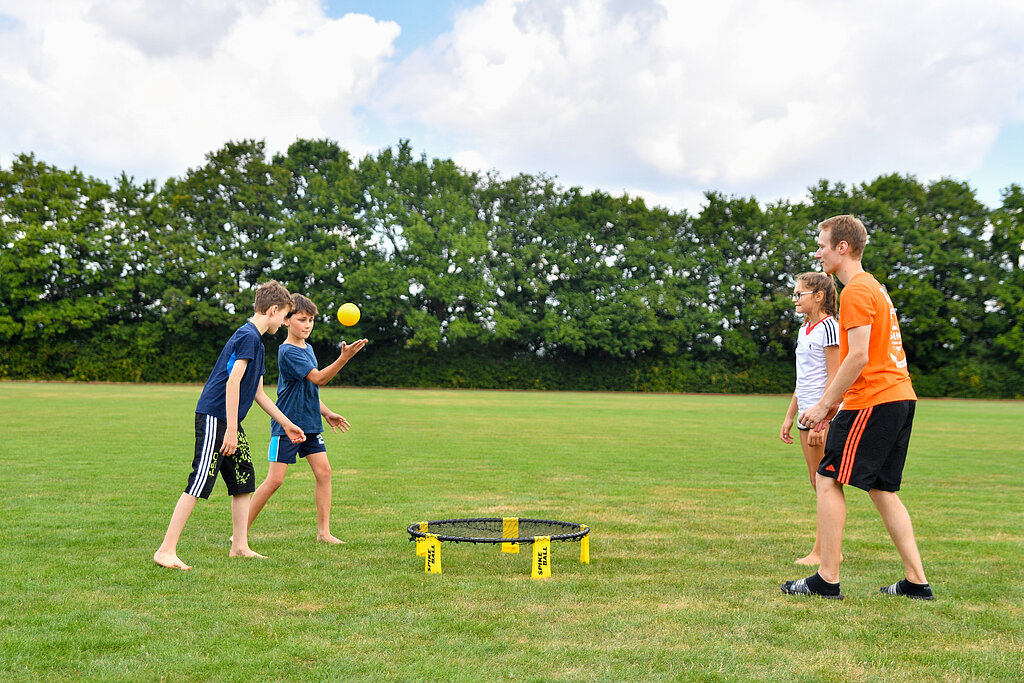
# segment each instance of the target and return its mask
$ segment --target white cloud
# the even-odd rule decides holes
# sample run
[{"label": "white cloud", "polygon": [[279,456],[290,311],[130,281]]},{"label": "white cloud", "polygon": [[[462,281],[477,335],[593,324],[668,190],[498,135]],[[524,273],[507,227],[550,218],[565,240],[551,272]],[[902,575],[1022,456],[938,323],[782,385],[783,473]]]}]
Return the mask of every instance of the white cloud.
[{"label": "white cloud", "polygon": [[392,63],[399,24],[358,15],[329,19],[318,0],[0,0],[0,164],[19,151],[33,151],[44,161],[109,177],[123,169],[141,178],[179,175],[231,139],[262,138],[276,151],[298,137],[330,137],[358,155],[407,137],[431,157],[451,157],[471,169],[556,174],[561,184],[630,194],[674,207],[695,208],[705,189],[754,196],[764,201],[799,198],[819,178],[857,183],[887,172],[914,173],[924,180],[944,175],[970,179],[1003,134],[1024,122],[1024,4],[1018,0],[934,1],[926,7],[912,0],[781,0],[753,3],[741,0],[488,0],[457,10],[451,31]]},{"label": "white cloud", "polygon": [[5,3],[0,10],[7,18],[0,26],[0,150],[7,154],[30,150],[49,163],[76,165],[99,175],[144,169],[143,177],[179,175],[230,139],[250,138],[266,139],[270,149],[282,149],[298,137],[331,137],[343,143],[359,136],[361,124],[353,111],[366,101],[400,30],[397,24],[354,14],[335,20],[327,18],[316,0],[193,0],[177,5],[156,0],[98,0],[94,2],[65,2],[38,0],[28,4]]},{"label": "white cloud", "polygon": [[888,172],[911,172],[925,178],[952,175],[963,178],[979,167],[1003,126],[1024,120],[1024,41],[1024,5],[1011,1],[936,2],[926,8],[909,0],[844,3],[814,0],[682,2],[488,0],[457,15],[452,32],[429,48],[410,55],[396,71],[380,111],[393,122],[414,120],[431,130],[438,144],[475,152],[474,165],[486,163],[507,173],[523,170],[556,173],[565,183],[604,188],[637,187],[649,197],[696,197],[703,188],[754,195],[763,200],[798,196],[820,178],[860,181]]}]

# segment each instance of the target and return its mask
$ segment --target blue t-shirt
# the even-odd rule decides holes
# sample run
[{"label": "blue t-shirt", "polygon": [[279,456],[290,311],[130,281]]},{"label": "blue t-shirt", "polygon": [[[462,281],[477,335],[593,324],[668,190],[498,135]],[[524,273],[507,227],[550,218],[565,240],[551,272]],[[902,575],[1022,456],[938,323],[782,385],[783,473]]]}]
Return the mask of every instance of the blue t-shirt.
[{"label": "blue t-shirt", "polygon": [[206,383],[197,404],[196,413],[211,415],[226,422],[226,384],[232,368],[236,360],[247,359],[249,363],[240,383],[237,423],[241,424],[253,402],[260,380],[265,372],[265,352],[260,333],[256,326],[250,321],[235,331],[224,347]]},{"label": "blue t-shirt", "polygon": [[[282,412],[308,435],[322,433],[323,429],[320,411],[319,386],[306,378],[310,371],[317,368],[317,360],[312,346],[308,344],[303,348],[284,342],[279,348],[278,357],[279,367],[277,405]],[[282,426],[272,419],[271,424],[273,436],[284,436],[285,432]]]}]

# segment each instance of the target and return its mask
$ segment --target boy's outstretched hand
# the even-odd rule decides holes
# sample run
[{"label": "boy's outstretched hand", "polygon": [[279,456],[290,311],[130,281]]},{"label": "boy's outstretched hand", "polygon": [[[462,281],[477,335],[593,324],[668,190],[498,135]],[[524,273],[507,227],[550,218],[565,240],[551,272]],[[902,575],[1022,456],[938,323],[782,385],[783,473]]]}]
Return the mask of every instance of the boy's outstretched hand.
[{"label": "boy's outstretched hand", "polygon": [[350,428],[350,424],[344,417],[332,412],[327,412],[324,417],[335,433],[344,433]]},{"label": "boy's outstretched hand", "polygon": [[291,426],[285,426],[284,428],[288,437],[293,444],[302,443],[306,439],[304,432],[296,425],[292,424]]},{"label": "boy's outstretched hand", "polygon": [[364,338],[348,344],[342,340],[340,356],[347,362],[350,359],[364,347],[368,343],[368,339]]}]

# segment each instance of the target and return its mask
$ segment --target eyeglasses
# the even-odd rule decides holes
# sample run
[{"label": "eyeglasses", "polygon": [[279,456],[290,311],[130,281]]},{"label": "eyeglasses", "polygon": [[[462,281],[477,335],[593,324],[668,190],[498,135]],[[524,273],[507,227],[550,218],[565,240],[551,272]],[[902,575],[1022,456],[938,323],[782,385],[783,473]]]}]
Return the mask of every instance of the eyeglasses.
[{"label": "eyeglasses", "polygon": [[792,301],[799,301],[800,297],[805,294],[813,294],[813,291],[794,291],[791,295]]}]

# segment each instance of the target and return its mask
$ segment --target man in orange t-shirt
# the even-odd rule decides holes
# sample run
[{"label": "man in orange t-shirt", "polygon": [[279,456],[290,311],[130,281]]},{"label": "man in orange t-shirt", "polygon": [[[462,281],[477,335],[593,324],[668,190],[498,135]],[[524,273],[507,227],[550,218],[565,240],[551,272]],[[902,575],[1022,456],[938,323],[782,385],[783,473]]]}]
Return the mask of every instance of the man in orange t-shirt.
[{"label": "man in orange t-shirt", "polygon": [[842,538],[846,517],[844,486],[849,484],[867,491],[886,525],[903,562],[906,578],[880,589],[883,593],[919,599],[935,598],[925,576],[909,514],[898,497],[917,399],[909,375],[896,310],[885,288],[862,267],[861,260],[868,234],[862,222],[853,216],[840,215],[819,223],[818,249],[814,256],[821,261],[824,273],[836,276],[845,284],[839,299],[840,367],[821,399],[798,418],[801,425],[821,431],[835,415],[828,432],[825,453],[817,472],[816,483],[821,561],[818,573],[804,579],[783,582],[781,589],[786,594],[806,594],[842,599],[838,581]]}]

